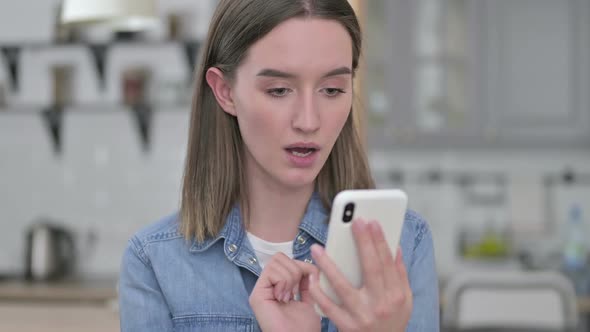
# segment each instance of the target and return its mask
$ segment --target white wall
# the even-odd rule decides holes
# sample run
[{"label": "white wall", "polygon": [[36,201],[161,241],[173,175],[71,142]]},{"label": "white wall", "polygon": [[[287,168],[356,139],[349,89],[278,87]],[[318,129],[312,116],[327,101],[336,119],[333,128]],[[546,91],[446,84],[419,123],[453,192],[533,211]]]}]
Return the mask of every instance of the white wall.
[{"label": "white wall", "polygon": [[[188,118],[188,107],[158,109],[154,123],[152,152],[142,153],[137,133],[128,113],[107,106],[102,110],[75,109],[67,114],[64,123],[64,150],[61,158],[53,155],[47,133],[37,113],[14,110],[0,115],[0,228],[0,273],[22,269],[24,229],[37,217],[46,216],[63,221],[75,230],[84,244],[89,232],[95,232],[98,240],[94,249],[83,247],[84,263],[80,270],[89,275],[112,275],[117,273],[120,256],[127,239],[134,230],[177,209]],[[568,166],[579,172],[590,173],[590,153],[584,150],[486,151],[449,150],[386,151],[371,150],[370,160],[380,187],[397,186],[388,179],[390,170],[402,170],[409,180],[403,187],[410,193],[410,206],[425,216],[432,226],[440,271],[444,276],[458,264],[454,251],[458,229],[465,223],[482,224],[492,215],[501,225],[512,224],[523,240],[548,218],[552,224],[563,224],[567,208],[573,199],[579,199],[584,206],[590,206],[590,193],[587,188],[564,189],[555,197],[540,185],[545,174],[559,174]],[[106,89],[101,91],[87,49],[78,46],[56,49],[26,49],[21,56],[21,89],[7,98],[15,106],[46,105],[50,100],[51,87],[48,72],[49,64],[65,62],[76,64],[76,103],[113,103],[120,100],[119,72],[128,64],[138,58],[154,70],[154,81],[186,81],[188,71],[182,51],[176,44],[163,46],[118,47],[111,50],[106,71]],[[47,42],[52,39],[53,11],[56,1],[22,0],[17,2],[0,0],[0,43]],[[448,172],[500,173],[508,177],[510,186],[503,189],[507,199],[506,204],[493,212],[474,209],[464,205],[460,190],[449,184],[439,185],[417,184],[416,180],[432,169]],[[193,37],[203,37],[214,1],[160,1],[163,13],[182,8],[196,17],[187,28]],[[546,216],[547,194],[556,212],[551,216]],[[0,82],[6,82],[6,68],[0,64]],[[589,208],[585,218],[590,221]]]},{"label": "white wall", "polygon": [[[188,113],[184,110],[168,110],[155,113],[151,152],[143,153],[131,114],[123,110],[106,110],[102,112],[85,113],[73,111],[65,113],[63,155],[54,156],[46,130],[42,125],[40,116],[34,113],[20,114],[14,113],[0,114],[0,191],[1,231],[0,269],[5,270],[17,270],[22,267],[25,229],[37,218],[48,217],[65,224],[76,232],[82,253],[82,271],[92,275],[115,273],[118,268],[120,255],[129,236],[140,227],[176,210],[179,199],[179,189],[188,123]],[[97,239],[96,244],[87,240],[92,233]]]},{"label": "white wall", "polygon": [[[401,187],[408,191],[410,207],[416,210],[426,218],[433,231],[439,273],[444,277],[464,264],[457,256],[458,234],[462,227],[484,228],[488,226],[498,228],[506,227],[513,230],[515,247],[536,248],[541,251],[552,249],[560,239],[560,233],[567,219],[569,209],[573,203],[580,204],[584,210],[586,223],[590,225],[590,182],[581,185],[569,185],[559,182],[554,186],[544,186],[546,177],[560,178],[566,169],[570,169],[579,174],[590,175],[590,152],[583,150],[553,150],[471,151],[450,149],[446,150],[412,151],[371,151],[370,156],[373,171],[380,187]],[[475,206],[467,203],[462,188],[445,180],[445,174],[470,174],[483,179],[491,174],[506,177],[506,187],[497,186],[486,180],[475,186],[475,190],[484,194],[500,193],[504,198],[504,202],[496,207]],[[424,180],[424,176],[433,170],[442,172],[444,180],[440,183],[430,183]],[[393,182],[388,178],[391,170],[404,172],[406,182],[400,183]]]},{"label": "white wall", "polygon": [[[20,56],[20,86],[18,91],[9,91],[8,68],[0,54],[0,83],[4,88],[10,106],[4,114],[0,108],[0,226],[0,274],[19,272],[23,270],[25,229],[38,218],[47,217],[64,223],[76,232],[81,252],[81,273],[90,276],[111,276],[117,273],[121,254],[128,238],[138,228],[178,209],[180,182],[188,128],[189,105],[157,107],[153,122],[151,151],[143,153],[131,113],[114,105],[122,99],[120,80],[122,71],[128,66],[143,65],[152,70],[152,89],[162,92],[159,97],[169,99],[162,89],[167,84],[190,82],[191,75],[181,44],[166,44],[128,46],[119,44],[109,50],[105,70],[105,88],[101,89],[89,50],[82,46],[25,47]],[[58,1],[23,0],[17,1],[0,0],[0,44],[48,44],[53,40],[54,10]],[[50,138],[39,111],[51,102],[52,85],[49,68],[57,64],[72,64],[75,68],[73,87],[74,103],[93,107],[75,106],[66,113],[63,124],[63,155],[53,155]],[[216,1],[165,0],[159,2],[161,17],[172,12],[180,12],[188,18],[183,30],[188,39],[203,39]],[[93,29],[86,33],[95,40],[105,39],[104,29]],[[166,34],[164,29],[148,34],[153,40]],[[191,90],[188,83],[183,89]]]}]

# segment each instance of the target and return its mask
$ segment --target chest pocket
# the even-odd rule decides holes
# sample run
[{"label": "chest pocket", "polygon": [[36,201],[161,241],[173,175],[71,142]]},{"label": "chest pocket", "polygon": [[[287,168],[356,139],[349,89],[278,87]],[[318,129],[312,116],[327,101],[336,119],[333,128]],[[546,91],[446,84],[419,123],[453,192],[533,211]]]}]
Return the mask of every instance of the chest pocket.
[{"label": "chest pocket", "polygon": [[173,318],[174,330],[176,332],[195,332],[197,331],[226,332],[251,332],[255,331],[255,325],[253,317],[209,314],[200,314],[198,315],[190,315],[177,317]]}]

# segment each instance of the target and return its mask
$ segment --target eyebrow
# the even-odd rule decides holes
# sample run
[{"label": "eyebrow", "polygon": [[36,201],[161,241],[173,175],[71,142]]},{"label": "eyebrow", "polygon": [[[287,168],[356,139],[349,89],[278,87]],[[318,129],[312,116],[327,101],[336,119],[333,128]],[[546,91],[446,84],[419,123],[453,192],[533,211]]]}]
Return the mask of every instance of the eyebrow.
[{"label": "eyebrow", "polygon": [[[295,74],[284,72],[278,70],[272,69],[263,69],[256,75],[259,76],[271,77],[286,78],[296,78]],[[352,72],[350,68],[346,67],[341,67],[330,71],[323,75],[322,78],[333,76],[351,74]]]}]

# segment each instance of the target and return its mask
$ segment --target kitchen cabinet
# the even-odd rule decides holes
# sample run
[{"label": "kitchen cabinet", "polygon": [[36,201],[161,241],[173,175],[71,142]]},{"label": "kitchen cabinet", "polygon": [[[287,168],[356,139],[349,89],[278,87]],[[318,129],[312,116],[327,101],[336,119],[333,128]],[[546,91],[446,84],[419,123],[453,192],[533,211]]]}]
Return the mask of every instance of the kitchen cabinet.
[{"label": "kitchen cabinet", "polygon": [[119,331],[119,317],[115,282],[111,280],[72,280],[55,283],[29,283],[18,281],[4,281],[0,283],[0,331],[11,331],[26,332],[30,331],[63,332],[85,331],[90,332],[102,332]]},{"label": "kitchen cabinet", "polygon": [[83,304],[43,303],[8,303],[0,302],[0,331],[36,332],[40,331],[51,332],[77,332],[81,331],[92,332],[111,332],[120,331],[118,313],[106,306]]},{"label": "kitchen cabinet", "polygon": [[590,52],[590,2],[583,0],[554,1],[550,0],[478,1],[456,0],[427,0],[407,1],[370,1],[367,11],[375,21],[367,25],[367,114],[370,144],[376,148],[401,147],[584,147],[590,146]]},{"label": "kitchen cabinet", "polygon": [[483,66],[487,84],[484,91],[486,113],[485,124],[487,130],[494,130],[497,135],[511,141],[537,141],[546,144],[590,142],[590,104],[588,98],[590,71],[590,2],[582,0],[554,1],[549,0],[518,0],[514,1],[487,1],[483,3],[484,46],[486,61]]}]

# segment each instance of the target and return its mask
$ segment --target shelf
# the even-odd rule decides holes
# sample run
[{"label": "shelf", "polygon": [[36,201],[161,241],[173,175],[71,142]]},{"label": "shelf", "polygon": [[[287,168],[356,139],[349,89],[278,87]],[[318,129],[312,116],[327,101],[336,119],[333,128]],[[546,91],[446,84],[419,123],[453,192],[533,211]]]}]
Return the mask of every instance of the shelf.
[{"label": "shelf", "polygon": [[153,46],[172,45],[176,44],[193,45],[197,45],[201,43],[199,40],[192,40],[187,40],[115,40],[103,42],[58,42],[54,43],[50,42],[41,42],[43,41],[36,42],[12,43],[0,44],[1,49],[9,48],[32,49],[44,49],[66,47],[91,47],[97,45],[105,45],[109,47],[119,45]]},{"label": "shelf", "polygon": [[[133,111],[132,107],[116,103],[98,103],[94,104],[75,104],[64,107],[61,111],[65,113],[71,112],[74,113],[105,113],[114,112]],[[3,115],[23,115],[40,114],[52,108],[50,105],[22,105],[20,106],[14,106],[0,107],[0,117]],[[151,107],[154,112],[190,112],[191,108],[191,103],[152,103],[146,105]]]},{"label": "shelf", "polygon": [[71,106],[62,108],[49,106],[47,107],[13,109],[9,111],[3,111],[0,107],[0,120],[5,116],[39,116],[47,130],[51,140],[55,155],[60,155],[62,151],[62,141],[63,122],[64,114],[103,114],[128,113],[136,124],[135,128],[139,136],[141,142],[141,146],[144,152],[148,152],[151,146],[152,126],[154,119],[154,113],[179,112],[189,113],[191,109],[191,104],[161,104],[130,106],[120,105],[96,104],[98,105]]},{"label": "shelf", "polygon": [[106,42],[67,42],[61,43],[39,42],[33,42],[18,44],[0,44],[0,49],[5,59],[7,64],[13,91],[19,90],[19,75],[20,54],[23,49],[53,49],[79,47],[88,48],[92,56],[100,81],[101,88],[104,88],[105,80],[104,71],[109,50],[116,46],[154,46],[158,47],[168,45],[182,45],[184,49],[184,55],[191,72],[195,67],[196,60],[201,42],[197,40],[115,40]]}]

